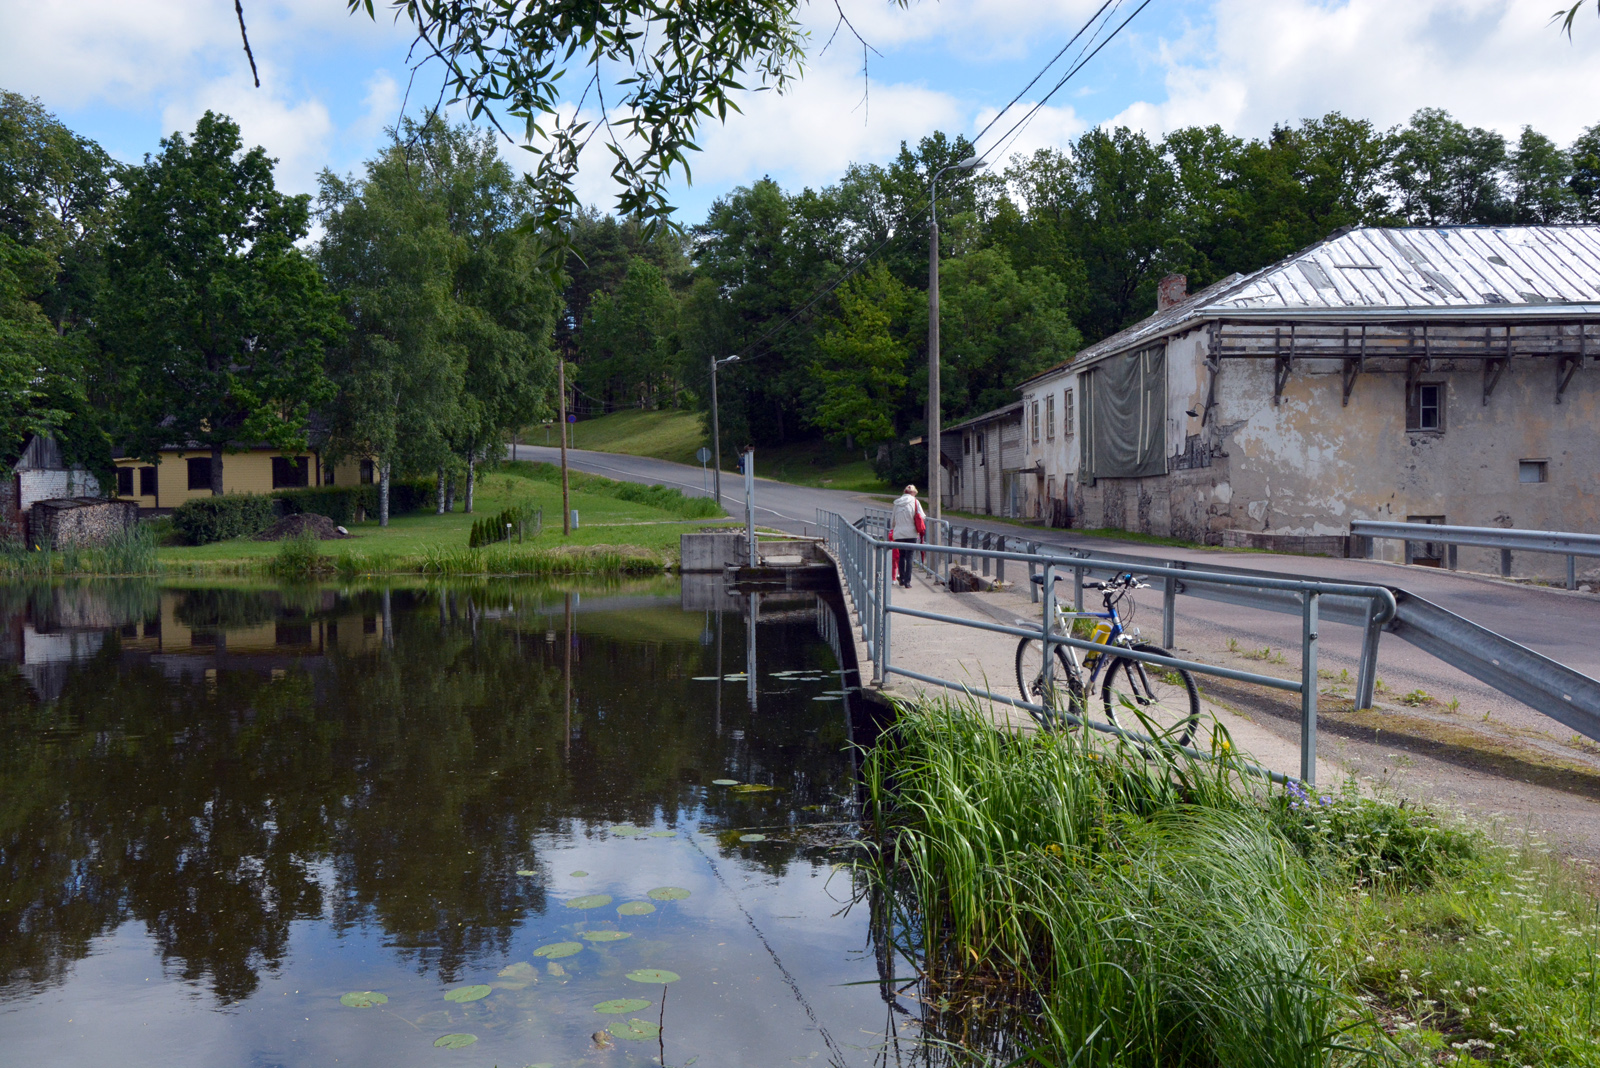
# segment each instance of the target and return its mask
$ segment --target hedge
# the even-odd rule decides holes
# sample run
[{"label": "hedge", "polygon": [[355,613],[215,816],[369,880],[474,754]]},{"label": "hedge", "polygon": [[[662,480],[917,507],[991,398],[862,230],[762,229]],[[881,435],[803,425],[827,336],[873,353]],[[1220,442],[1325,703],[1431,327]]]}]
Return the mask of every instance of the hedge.
[{"label": "hedge", "polygon": [[273,523],[278,517],[274,500],[269,497],[251,494],[229,494],[221,496],[195,498],[176,508],[172,514],[172,525],[189,545],[200,545],[258,533]]},{"label": "hedge", "polygon": [[[375,483],[355,486],[327,486],[278,491],[275,495],[285,515],[305,513],[324,515],[341,526],[355,521],[358,510],[364,512],[367,518],[375,518],[378,511],[378,487]],[[436,494],[436,483],[432,479],[421,478],[409,480],[393,480],[390,485],[390,513],[394,515],[417,511],[433,501]]]}]

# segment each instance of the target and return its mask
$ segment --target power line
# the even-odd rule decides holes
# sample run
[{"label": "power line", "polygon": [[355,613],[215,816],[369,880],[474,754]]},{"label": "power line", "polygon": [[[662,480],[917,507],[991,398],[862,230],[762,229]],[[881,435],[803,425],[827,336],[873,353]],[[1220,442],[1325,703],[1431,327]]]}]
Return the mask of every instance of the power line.
[{"label": "power line", "polygon": [[1057,92],[1107,45],[1139,14],[1150,4],[1153,0],[1142,0],[1138,7],[1090,52],[1071,67],[1045,96],[1034,105],[997,143],[1002,144],[1034,117]]},{"label": "power line", "polygon": [[1120,6],[1121,0],[1106,0],[1103,4],[1063,46],[1056,54],[989,122],[973,139],[974,146],[1039,80],[1047,72],[1053,67],[1070,48],[1108,8],[1115,4]]}]

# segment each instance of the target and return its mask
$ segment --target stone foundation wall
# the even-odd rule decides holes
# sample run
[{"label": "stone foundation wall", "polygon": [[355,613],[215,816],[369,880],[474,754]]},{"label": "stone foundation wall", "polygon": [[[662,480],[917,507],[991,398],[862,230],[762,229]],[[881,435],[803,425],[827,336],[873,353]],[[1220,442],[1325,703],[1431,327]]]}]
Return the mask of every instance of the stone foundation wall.
[{"label": "stone foundation wall", "polygon": [[1342,535],[1286,535],[1234,529],[1222,531],[1222,545],[1231,548],[1248,548],[1268,550],[1273,552],[1325,556],[1340,558],[1348,557],[1350,537]]}]

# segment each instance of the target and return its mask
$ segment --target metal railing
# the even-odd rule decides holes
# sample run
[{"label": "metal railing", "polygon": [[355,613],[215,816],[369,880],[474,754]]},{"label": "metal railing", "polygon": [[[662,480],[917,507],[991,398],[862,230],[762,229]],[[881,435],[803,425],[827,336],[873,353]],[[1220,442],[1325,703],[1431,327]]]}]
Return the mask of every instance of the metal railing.
[{"label": "metal railing", "polygon": [[[1078,716],[894,665],[892,657],[892,616],[900,615],[1041,641],[1045,671],[1052,671],[1054,647],[1062,645],[1104,654],[1106,646],[1055,630],[1056,578],[1074,574],[1075,604],[1081,612],[1083,580],[1087,574],[1132,574],[1161,580],[1169,622],[1175,596],[1192,588],[1222,589],[1243,600],[1294,598],[1299,602],[1302,625],[1301,673],[1298,681],[1120,647],[1116,656],[1297,693],[1301,697],[1300,780],[1315,784],[1318,633],[1325,598],[1362,601],[1361,621],[1378,629],[1395,617],[1396,596],[1385,587],[1338,583],[1169,566],[1144,560],[1116,559],[1089,553],[1062,556],[955,545],[921,544],[915,551],[937,558],[1019,563],[1042,569],[1040,599],[1043,603],[1039,628],[1015,627],[893,605],[889,559],[896,545],[871,533],[873,518],[852,525],[835,513],[819,510],[816,520],[840,566],[842,580],[854,606],[873,668],[872,681],[881,684],[895,674],[1026,710],[1043,728],[1051,729],[1063,721],[1152,745],[1151,738]],[[1253,769],[1273,779],[1285,779],[1280,773]],[[1208,759],[1212,755],[1185,748],[1192,755]]]},{"label": "metal railing", "polygon": [[1576,557],[1600,557],[1600,534],[1478,527],[1404,522],[1353,520],[1350,533],[1363,539],[1361,556],[1372,558],[1375,541],[1381,538],[1406,541],[1406,563],[1413,563],[1412,544],[1439,543],[1447,547],[1444,563],[1449,570],[1457,570],[1457,546],[1487,547],[1500,550],[1500,574],[1506,577],[1511,576],[1513,551],[1527,551],[1566,556],[1566,589],[1576,589]]}]

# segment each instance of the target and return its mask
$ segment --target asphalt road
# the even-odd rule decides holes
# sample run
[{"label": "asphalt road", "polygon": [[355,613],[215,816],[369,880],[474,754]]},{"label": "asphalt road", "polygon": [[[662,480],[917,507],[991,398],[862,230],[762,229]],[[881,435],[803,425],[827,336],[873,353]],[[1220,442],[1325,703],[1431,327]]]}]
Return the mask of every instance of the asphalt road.
[{"label": "asphalt road", "polygon": [[[1600,678],[1600,596],[1505,582],[1493,578],[1383,562],[1161,547],[1079,536],[1067,531],[959,519],[971,527],[1027,537],[1049,547],[1094,549],[1161,560],[1207,562],[1336,581],[1398,586],[1592,677]],[[1452,715],[1520,736],[1571,759],[1594,762],[1563,743],[1571,737],[1570,729],[1514,702],[1449,665],[1391,636],[1380,644],[1378,674],[1392,703],[1396,696],[1422,689],[1441,705],[1453,699],[1460,703]],[[1300,640],[1299,618],[1179,597],[1176,624],[1177,645],[1204,660],[1250,668],[1252,663],[1227,648],[1231,638],[1242,652],[1281,650],[1286,662],[1257,661],[1252,670],[1289,675],[1297,670]],[[882,507],[884,502],[859,494],[793,485],[757,478],[755,510],[756,524],[799,534],[816,534],[816,509],[826,508],[854,521],[868,505]],[[661,460],[569,449],[571,467],[617,479],[675,486],[692,495],[704,495],[701,469]],[[1352,626],[1324,625],[1320,647],[1321,666],[1334,673],[1357,673],[1360,631]],[[1137,621],[1148,634],[1160,635],[1159,591],[1141,596]],[[731,516],[744,516],[742,477],[724,472],[723,503]],[[558,463],[559,448],[517,446],[516,458]]]}]

